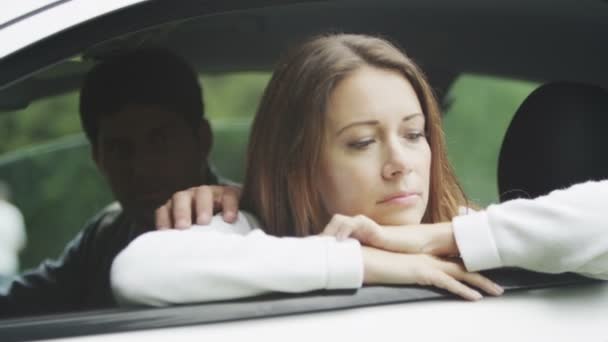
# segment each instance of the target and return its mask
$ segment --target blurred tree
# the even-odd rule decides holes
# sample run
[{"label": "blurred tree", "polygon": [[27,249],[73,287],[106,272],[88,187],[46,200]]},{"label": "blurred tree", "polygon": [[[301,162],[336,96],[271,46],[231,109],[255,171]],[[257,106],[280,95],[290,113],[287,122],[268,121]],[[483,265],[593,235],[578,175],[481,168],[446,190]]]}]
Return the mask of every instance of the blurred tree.
[{"label": "blurred tree", "polygon": [[447,95],[454,100],[445,115],[444,124],[449,155],[461,184],[472,201],[480,205],[485,206],[498,200],[497,179],[497,173],[498,155],[504,134],[514,114],[527,95],[539,85],[535,82],[513,80],[477,75],[463,75],[457,79]]},{"label": "blurred tree", "polygon": [[22,147],[39,144],[67,135],[81,132],[80,124],[77,116],[78,104],[77,93],[69,93],[64,95],[54,97],[38,101],[33,103],[27,108],[23,110],[14,112],[0,112],[0,135],[2,138],[2,144],[0,144],[0,155],[6,152],[13,151]]}]

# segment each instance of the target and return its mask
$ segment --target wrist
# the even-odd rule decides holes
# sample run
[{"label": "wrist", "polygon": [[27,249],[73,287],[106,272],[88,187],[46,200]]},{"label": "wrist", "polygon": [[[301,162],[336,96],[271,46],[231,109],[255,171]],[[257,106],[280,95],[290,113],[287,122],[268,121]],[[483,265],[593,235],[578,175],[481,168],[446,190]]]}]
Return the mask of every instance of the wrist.
[{"label": "wrist", "polygon": [[373,247],[366,246],[362,246],[361,249],[362,253],[363,265],[363,284],[376,284],[380,283],[381,276],[378,271],[382,269],[383,265],[380,259],[383,253],[383,251]]},{"label": "wrist", "polygon": [[430,227],[426,227],[423,229],[428,229],[427,240],[421,248],[421,252],[425,254],[444,256],[454,256],[459,254],[458,251],[454,236],[453,229],[451,222],[443,222],[434,224]]}]

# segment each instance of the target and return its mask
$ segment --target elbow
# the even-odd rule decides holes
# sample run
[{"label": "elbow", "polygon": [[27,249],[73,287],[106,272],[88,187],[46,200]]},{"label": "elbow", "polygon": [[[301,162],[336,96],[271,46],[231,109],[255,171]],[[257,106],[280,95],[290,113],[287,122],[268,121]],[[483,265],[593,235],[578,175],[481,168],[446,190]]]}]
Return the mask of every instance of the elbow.
[{"label": "elbow", "polygon": [[148,271],[152,269],[150,263],[154,263],[153,255],[149,255],[145,251],[150,249],[142,249],[140,245],[137,239],[118,255],[113,261],[110,273],[110,283],[114,297],[117,303],[122,306],[144,305],[159,306],[165,305],[148,294],[152,289],[150,287],[156,283],[150,278],[154,275]]},{"label": "elbow", "polygon": [[113,294],[116,301],[120,306],[141,304],[139,299],[143,286],[141,286],[142,280],[140,274],[138,273],[136,259],[129,255],[128,251],[124,251],[117,256],[112,264],[110,275],[110,282]]}]

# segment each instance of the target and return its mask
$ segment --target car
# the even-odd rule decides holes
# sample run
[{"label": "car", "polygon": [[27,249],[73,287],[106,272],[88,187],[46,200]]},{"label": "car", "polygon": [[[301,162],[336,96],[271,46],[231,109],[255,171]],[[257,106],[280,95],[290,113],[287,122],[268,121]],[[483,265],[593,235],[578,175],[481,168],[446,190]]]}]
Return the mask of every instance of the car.
[{"label": "car", "polygon": [[[269,71],[281,52],[296,41],[313,34],[329,31],[360,32],[383,35],[397,42],[424,68],[446,107],[459,99],[447,90],[460,75],[469,74],[523,80],[534,85],[555,80],[567,80],[608,87],[608,75],[605,71],[608,58],[608,2],[599,0],[572,1],[568,0],[498,1],[463,0],[459,1],[384,0],[370,1],[227,0],[221,1],[185,0],[179,2],[164,0],[107,0],[95,3],[83,0],[40,0],[15,3],[0,16],[0,111],[19,110],[50,97],[77,91],[83,76],[95,60],[143,46],[162,45],[188,58],[201,73],[214,74],[242,71]],[[271,294],[252,298],[160,308],[119,308],[0,320],[0,341],[65,339],[86,341],[171,339],[186,340],[220,339],[303,340],[336,338],[354,340],[390,338],[444,340],[485,339],[504,341],[513,339],[567,341],[577,339],[606,341],[608,284],[571,274],[549,275],[514,269],[503,269],[486,273],[507,289],[503,296],[472,303],[458,299],[441,290],[414,286],[370,286],[354,291],[321,291],[299,295]],[[62,146],[86,146],[85,139],[62,140]],[[0,160],[0,168],[18,159],[10,155]],[[30,196],[35,196],[36,188],[31,182]],[[226,168],[238,162],[227,159]],[[449,114],[445,120],[459,120]],[[241,138],[247,132],[238,129]],[[19,177],[36,177],[20,173]]]}]

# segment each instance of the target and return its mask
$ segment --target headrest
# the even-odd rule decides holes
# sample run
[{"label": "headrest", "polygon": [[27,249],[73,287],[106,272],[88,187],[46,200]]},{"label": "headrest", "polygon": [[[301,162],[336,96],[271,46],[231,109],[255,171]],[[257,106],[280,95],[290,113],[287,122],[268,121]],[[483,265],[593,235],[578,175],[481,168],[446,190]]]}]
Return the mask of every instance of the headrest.
[{"label": "headrest", "polygon": [[545,84],[532,92],[518,109],[506,133],[499,156],[498,181],[500,200],[504,201],[516,198],[532,198],[546,194],[553,190],[588,180],[608,179],[608,91],[596,86],[566,82]]}]

